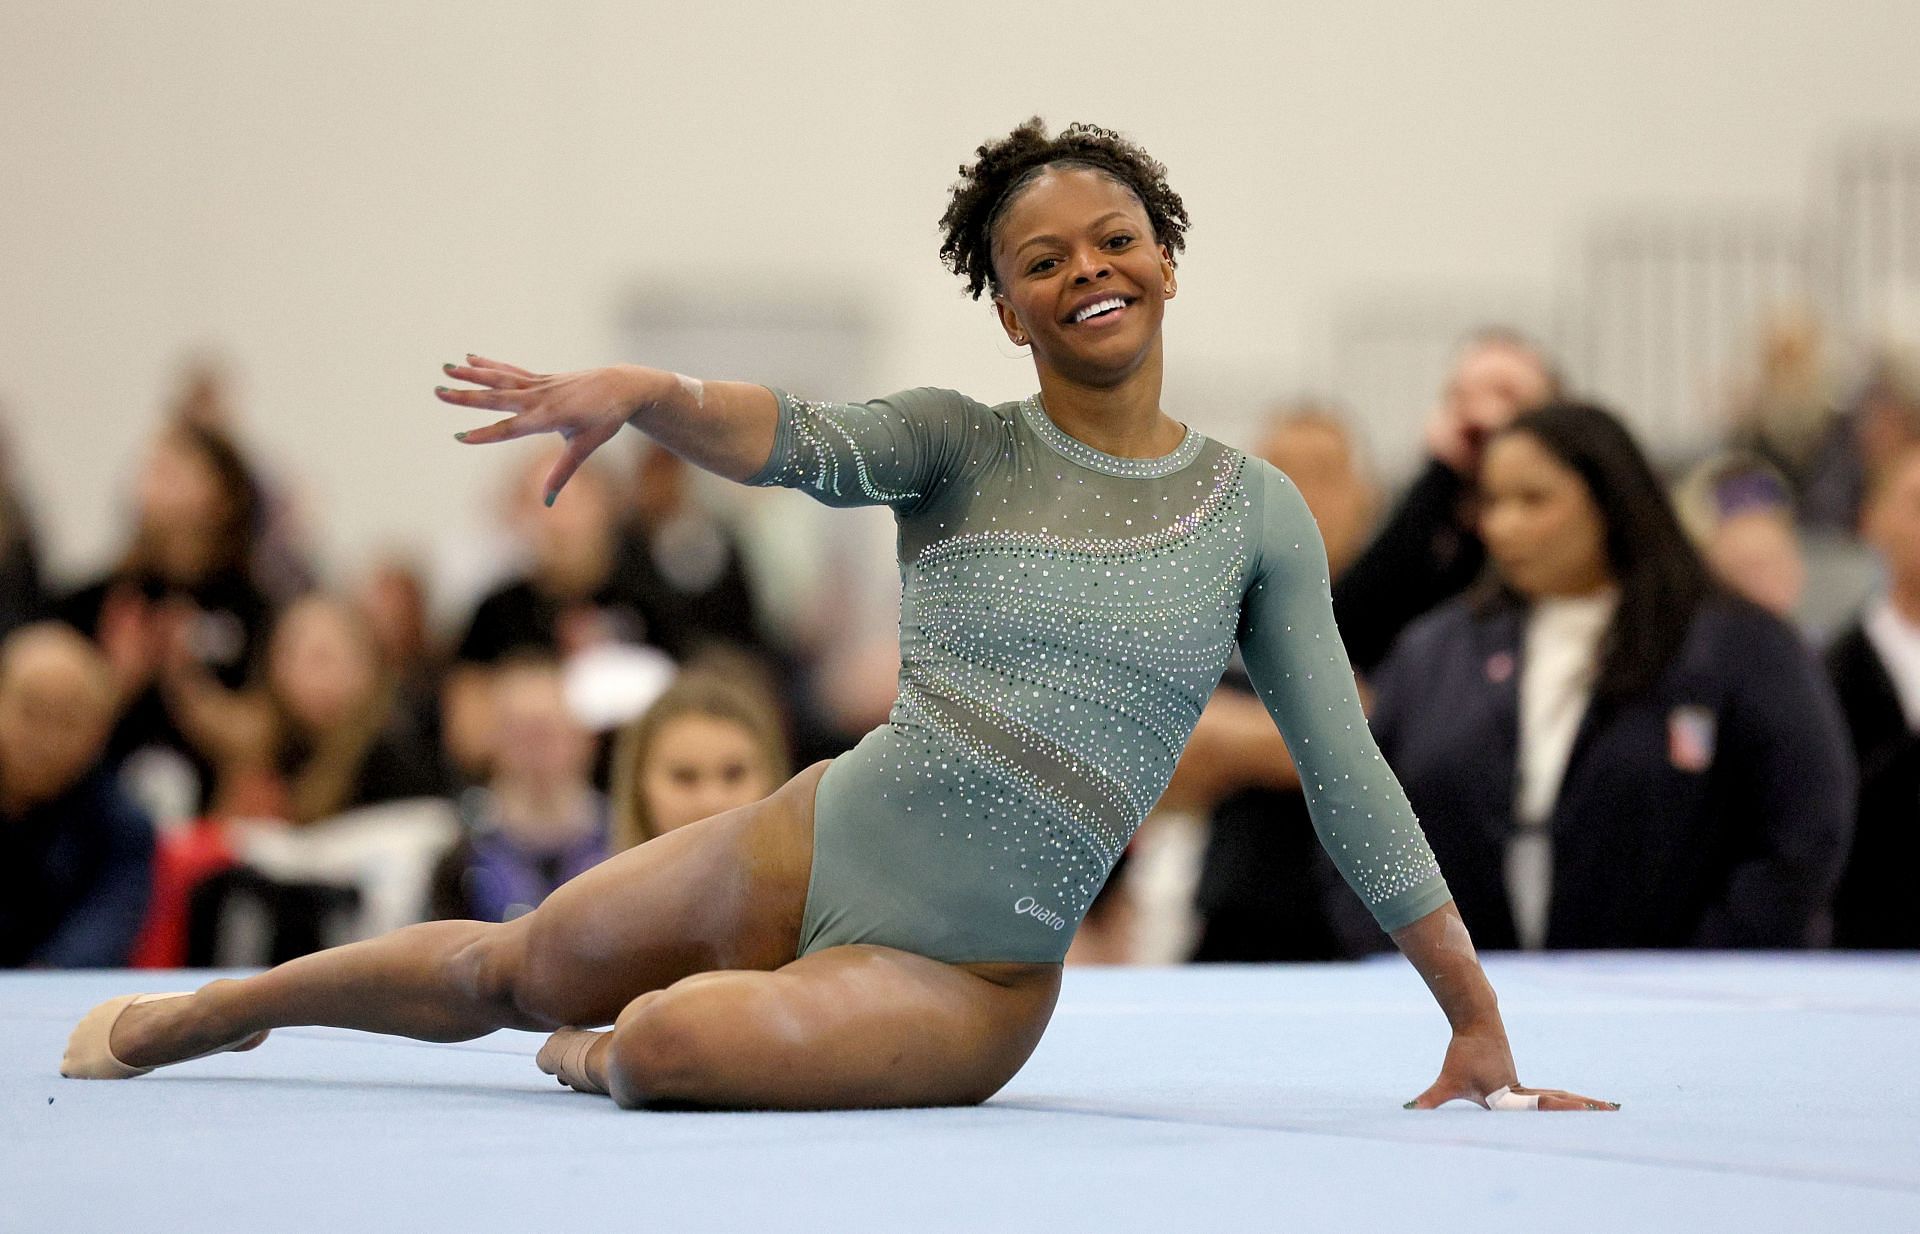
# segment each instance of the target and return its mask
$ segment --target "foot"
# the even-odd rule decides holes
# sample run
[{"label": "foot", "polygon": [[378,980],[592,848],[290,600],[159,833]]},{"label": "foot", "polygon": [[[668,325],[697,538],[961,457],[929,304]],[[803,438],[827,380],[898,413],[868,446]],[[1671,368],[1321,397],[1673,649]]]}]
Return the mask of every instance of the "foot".
[{"label": "foot", "polygon": [[607,1088],[593,1079],[588,1069],[588,1054],[595,1043],[607,1033],[570,1028],[563,1028],[552,1034],[537,1055],[536,1062],[542,1072],[555,1076],[560,1084],[581,1092],[607,1095]]},{"label": "foot", "polygon": [[267,1038],[265,1030],[236,1037],[204,1013],[204,999],[192,994],[122,996],[96,1007],[74,1030],[62,1063],[62,1074],[76,1078],[132,1078],[162,1066],[225,1051],[243,1051],[255,1048]]}]

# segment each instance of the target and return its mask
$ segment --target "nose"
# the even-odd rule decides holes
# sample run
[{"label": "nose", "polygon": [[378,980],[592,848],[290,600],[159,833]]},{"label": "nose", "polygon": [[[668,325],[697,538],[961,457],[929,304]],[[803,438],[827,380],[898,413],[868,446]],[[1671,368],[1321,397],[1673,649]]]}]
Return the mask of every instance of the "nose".
[{"label": "nose", "polygon": [[1097,249],[1082,250],[1076,257],[1073,272],[1073,285],[1080,286],[1108,277],[1111,272],[1111,266],[1106,260],[1106,253]]}]

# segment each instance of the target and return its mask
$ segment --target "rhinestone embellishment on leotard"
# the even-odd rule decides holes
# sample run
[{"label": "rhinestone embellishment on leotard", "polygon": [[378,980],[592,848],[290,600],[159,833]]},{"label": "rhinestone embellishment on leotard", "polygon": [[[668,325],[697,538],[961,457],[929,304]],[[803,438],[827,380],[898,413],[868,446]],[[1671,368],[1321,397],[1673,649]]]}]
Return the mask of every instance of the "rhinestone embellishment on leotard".
[{"label": "rhinestone embellishment on leotard", "polygon": [[992,409],[944,392],[921,391],[863,408],[787,400],[789,451],[772,481],[810,489],[825,499],[884,501],[900,511],[901,673],[890,725],[862,743],[835,778],[868,843],[937,867],[964,897],[987,896],[1002,909],[1029,894],[1077,921],[1167,782],[1242,633],[1290,650],[1268,683],[1271,706],[1302,718],[1294,757],[1328,849],[1371,904],[1420,888],[1436,877],[1431,854],[1384,762],[1354,759],[1352,740],[1323,739],[1325,711],[1337,711],[1345,734],[1365,727],[1336,635],[1246,627],[1249,595],[1294,597],[1325,620],[1328,582],[1309,516],[1295,494],[1273,507],[1281,475],[1189,430],[1177,450],[1155,459],[1120,459],[1076,441],[1051,422],[1038,400]]},{"label": "rhinestone embellishment on leotard", "polygon": [[1190,465],[1198,456],[1207,439],[1188,428],[1179,446],[1166,455],[1147,459],[1132,459],[1106,453],[1084,443],[1061,430],[1046,413],[1038,394],[1023,401],[1020,408],[1030,427],[1039,439],[1064,457],[1082,466],[1114,476],[1137,478],[1155,478],[1168,475]]}]

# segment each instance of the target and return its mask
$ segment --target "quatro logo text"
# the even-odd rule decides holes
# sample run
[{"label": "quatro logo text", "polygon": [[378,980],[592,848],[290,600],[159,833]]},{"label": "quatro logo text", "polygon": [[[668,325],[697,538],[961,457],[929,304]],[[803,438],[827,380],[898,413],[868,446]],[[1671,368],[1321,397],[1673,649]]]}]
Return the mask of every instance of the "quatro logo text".
[{"label": "quatro logo text", "polygon": [[1031,916],[1041,923],[1056,931],[1063,929],[1067,920],[1061,915],[1042,906],[1031,896],[1022,896],[1014,905],[1016,913]]}]

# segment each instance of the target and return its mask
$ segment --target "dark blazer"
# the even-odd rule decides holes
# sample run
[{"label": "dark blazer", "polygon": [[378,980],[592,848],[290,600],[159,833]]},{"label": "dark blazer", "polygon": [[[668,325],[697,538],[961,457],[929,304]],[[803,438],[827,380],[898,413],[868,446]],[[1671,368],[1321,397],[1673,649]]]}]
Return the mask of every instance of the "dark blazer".
[{"label": "dark blazer", "polygon": [[[1715,597],[1695,616],[1678,657],[1645,697],[1591,705],[1576,736],[1552,818],[1553,882],[1546,946],[1556,948],[1800,947],[1824,942],[1825,914],[1851,832],[1855,785],[1844,729],[1831,689],[1808,651],[1788,625],[1747,603]],[[1514,823],[1522,612],[1511,606],[1479,613],[1462,598],[1409,628],[1380,675],[1373,723],[1384,753],[1404,783],[1476,943],[1496,949],[1518,945],[1503,875],[1505,847]]]},{"label": "dark blazer", "polygon": [[148,905],[155,840],[149,817],[128,798],[108,771],[94,770],[55,799],[16,817],[0,817],[0,968],[24,966],[55,968],[113,967],[126,963]]},{"label": "dark blazer", "polygon": [[1860,779],[1859,807],[1853,844],[1834,901],[1834,945],[1862,948],[1920,948],[1920,913],[1912,905],[1911,874],[1920,860],[1920,734],[1909,730],[1893,682],[1858,620],[1841,634],[1827,653],[1827,665],[1852,738]]}]

